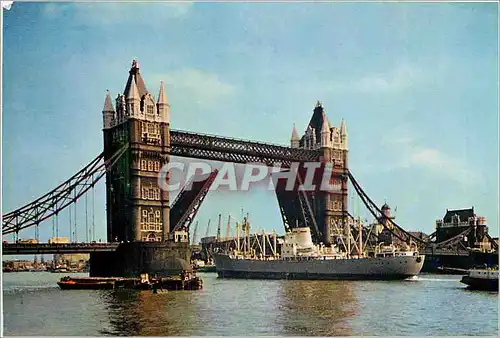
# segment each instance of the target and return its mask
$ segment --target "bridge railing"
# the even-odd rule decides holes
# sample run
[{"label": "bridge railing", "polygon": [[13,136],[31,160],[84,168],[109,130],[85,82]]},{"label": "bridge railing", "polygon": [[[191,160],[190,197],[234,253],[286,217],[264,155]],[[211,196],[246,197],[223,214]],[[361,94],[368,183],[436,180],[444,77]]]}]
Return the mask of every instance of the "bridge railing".
[{"label": "bridge railing", "polygon": [[184,130],[170,129],[170,133],[181,135],[181,134],[190,135],[197,137],[199,136],[204,137],[223,140],[238,142],[243,142],[247,144],[254,145],[267,145],[271,146],[285,148],[296,149],[298,148],[291,148],[285,145],[276,143],[268,142],[260,142],[255,140],[251,140],[242,138],[237,138],[217,135],[215,134],[186,131]]}]

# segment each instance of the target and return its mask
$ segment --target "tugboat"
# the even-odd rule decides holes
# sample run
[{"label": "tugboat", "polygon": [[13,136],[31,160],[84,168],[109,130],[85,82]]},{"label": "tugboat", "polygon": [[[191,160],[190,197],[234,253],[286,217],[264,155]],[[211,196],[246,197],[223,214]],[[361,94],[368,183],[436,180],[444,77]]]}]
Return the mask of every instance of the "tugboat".
[{"label": "tugboat", "polygon": [[470,270],[467,275],[463,276],[460,282],[467,285],[469,289],[477,290],[492,291],[497,291],[497,293],[499,289],[498,278],[498,267],[496,266],[492,268],[485,267],[483,268],[474,268]]}]

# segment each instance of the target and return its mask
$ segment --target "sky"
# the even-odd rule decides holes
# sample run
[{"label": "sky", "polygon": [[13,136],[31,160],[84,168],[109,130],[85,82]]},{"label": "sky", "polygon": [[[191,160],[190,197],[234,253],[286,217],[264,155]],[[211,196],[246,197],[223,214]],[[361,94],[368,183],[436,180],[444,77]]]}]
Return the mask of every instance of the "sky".
[{"label": "sky", "polygon": [[[2,207],[4,213],[21,206],[48,192],[83,167],[103,150],[102,111],[106,90],[114,97],[124,89],[132,59],[138,59],[147,88],[156,97],[163,80],[170,105],[171,128],[288,145],[294,122],[302,135],[317,100],[322,102],[330,122],[340,128],[341,118],[346,120],[349,137],[349,163],[351,171],[368,195],[380,206],[386,201],[395,210],[396,221],[407,230],[433,233],[436,219],[443,217],[447,209],[474,208],[477,214],[486,217],[493,236],[498,236],[498,9],[495,3],[102,3],[15,3],[4,14],[2,137]],[[211,218],[210,234],[215,235],[218,213],[222,214],[224,236],[228,214],[235,220],[248,211],[254,229],[284,231],[275,193],[262,187],[245,192],[210,192],[196,217],[199,222],[198,238],[206,235],[207,223]],[[95,190],[95,238],[106,240],[105,191],[102,181]],[[85,208],[83,200],[77,206],[78,241],[85,240]],[[69,236],[69,210],[59,216],[60,236]],[[40,225],[40,238],[43,242],[52,236],[52,221]],[[351,198],[355,212],[370,219],[368,212]],[[31,229],[20,234],[21,239],[33,237],[35,232]]]}]

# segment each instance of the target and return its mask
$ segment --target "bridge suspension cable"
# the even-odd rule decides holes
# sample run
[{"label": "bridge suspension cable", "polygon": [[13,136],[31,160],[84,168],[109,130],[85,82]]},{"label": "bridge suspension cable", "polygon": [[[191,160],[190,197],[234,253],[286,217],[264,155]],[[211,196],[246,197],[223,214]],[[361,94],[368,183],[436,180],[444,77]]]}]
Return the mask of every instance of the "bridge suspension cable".
[{"label": "bridge suspension cable", "polygon": [[48,193],[42,196],[20,208],[3,215],[2,235],[13,233],[18,234],[20,230],[28,228],[38,224],[54,215],[55,217],[55,228],[53,222],[53,231],[57,237],[59,232],[58,221],[58,213],[74,202],[95,185],[105,174],[109,170],[114,167],[120,158],[128,149],[130,145],[126,144],[121,148],[107,160],[103,162],[101,161],[104,157],[104,153],[100,154],[86,166],[70,178]]},{"label": "bridge suspension cable", "polygon": [[472,231],[473,227],[468,227],[467,229],[460,233],[444,241],[438,243],[434,243],[436,244],[436,248],[450,248],[455,246],[455,244],[461,244],[461,245],[463,249],[467,249],[467,247],[462,244],[463,240],[464,237],[468,235]]},{"label": "bridge suspension cable", "polygon": [[[373,202],[359,185],[350,171],[346,172],[358,195],[361,199],[372,215],[377,219],[383,214],[376,204]],[[402,241],[407,242],[410,240],[412,240],[423,245],[427,244],[427,242],[417,237],[406,231],[400,226],[391,219],[387,218],[388,222],[390,222],[397,231],[388,227],[383,223],[384,228],[391,232],[395,236]]]}]

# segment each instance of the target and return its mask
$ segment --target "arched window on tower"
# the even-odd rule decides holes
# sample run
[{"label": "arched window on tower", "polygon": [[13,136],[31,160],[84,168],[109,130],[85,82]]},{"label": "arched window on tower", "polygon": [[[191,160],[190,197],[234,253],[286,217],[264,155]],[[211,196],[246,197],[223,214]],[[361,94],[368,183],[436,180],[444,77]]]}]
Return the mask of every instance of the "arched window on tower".
[{"label": "arched window on tower", "polygon": [[140,111],[143,112],[144,112],[144,95],[141,99],[140,104]]},{"label": "arched window on tower", "polygon": [[161,225],[160,211],[158,210],[156,211],[155,212],[155,223],[156,231],[161,231],[161,229],[162,223]]}]

